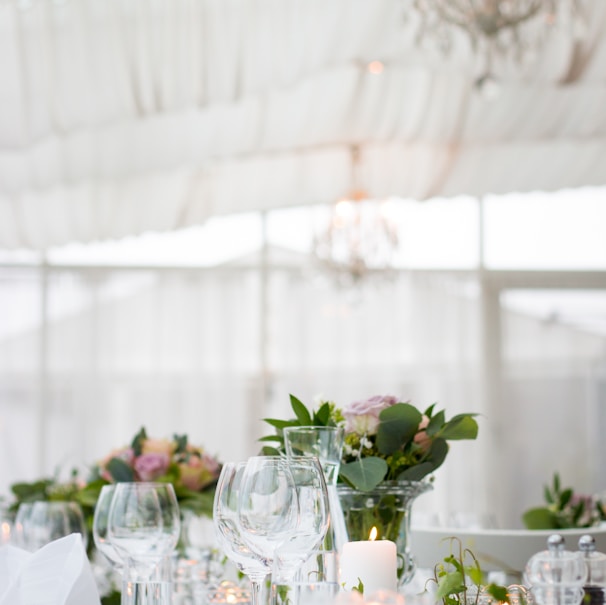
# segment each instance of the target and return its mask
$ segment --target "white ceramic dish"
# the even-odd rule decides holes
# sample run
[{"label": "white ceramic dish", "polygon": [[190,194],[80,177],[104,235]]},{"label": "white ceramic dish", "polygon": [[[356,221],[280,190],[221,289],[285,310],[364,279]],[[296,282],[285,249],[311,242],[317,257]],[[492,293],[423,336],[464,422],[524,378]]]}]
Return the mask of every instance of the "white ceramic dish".
[{"label": "white ceramic dish", "polygon": [[412,529],[411,534],[410,547],[420,569],[431,569],[450,553],[450,537],[455,536],[460,539],[463,547],[470,549],[478,559],[483,571],[500,571],[520,574],[524,569],[530,557],[538,552],[546,550],[548,537],[556,533],[562,535],[565,540],[566,550],[578,551],[578,540],[582,535],[589,534],[595,538],[597,551],[606,553],[606,527],[579,530],[574,529],[560,530],[499,530],[495,529],[473,530],[450,528],[434,528]]}]

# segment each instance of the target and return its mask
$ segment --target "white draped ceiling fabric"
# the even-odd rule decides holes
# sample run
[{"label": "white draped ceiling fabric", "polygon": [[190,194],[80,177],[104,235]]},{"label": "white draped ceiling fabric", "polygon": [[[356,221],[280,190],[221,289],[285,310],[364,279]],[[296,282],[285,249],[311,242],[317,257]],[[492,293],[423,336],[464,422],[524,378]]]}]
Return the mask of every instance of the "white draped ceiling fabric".
[{"label": "white draped ceiling fabric", "polygon": [[[447,60],[415,43],[418,20],[410,2],[391,0],[84,0],[2,0],[0,8],[0,246],[43,249],[68,242],[115,238],[151,230],[164,231],[199,223],[212,215],[292,205],[331,202],[350,186],[350,144],[360,145],[365,185],[376,196],[395,195],[417,199],[466,193],[473,195],[606,184],[606,3],[585,0],[586,32],[576,41],[564,27],[555,30],[540,54],[518,69],[505,63],[496,67],[505,76],[499,97],[487,101],[472,88],[480,63],[461,38]],[[376,59],[385,65],[382,74],[369,73],[367,63]]]}]

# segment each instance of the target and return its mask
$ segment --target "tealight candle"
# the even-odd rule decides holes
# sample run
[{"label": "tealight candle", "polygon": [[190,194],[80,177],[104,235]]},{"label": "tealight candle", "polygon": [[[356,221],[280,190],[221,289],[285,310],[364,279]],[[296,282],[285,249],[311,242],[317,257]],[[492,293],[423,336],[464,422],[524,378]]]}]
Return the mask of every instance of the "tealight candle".
[{"label": "tealight candle", "polygon": [[347,590],[352,590],[362,583],[364,595],[367,596],[378,590],[397,591],[397,550],[396,545],[393,541],[385,540],[376,540],[377,530],[373,528],[369,540],[350,542],[344,544],[340,562],[340,583]]},{"label": "tealight candle", "polygon": [[0,524],[0,545],[7,544],[9,543],[11,536],[11,525],[6,521],[2,521]]}]

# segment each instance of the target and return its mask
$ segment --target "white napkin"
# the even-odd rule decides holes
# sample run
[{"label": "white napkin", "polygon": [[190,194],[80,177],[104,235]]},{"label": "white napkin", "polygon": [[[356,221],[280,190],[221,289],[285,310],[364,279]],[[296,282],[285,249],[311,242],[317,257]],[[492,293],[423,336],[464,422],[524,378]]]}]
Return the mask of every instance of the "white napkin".
[{"label": "white napkin", "polygon": [[10,545],[0,547],[0,605],[100,605],[100,599],[92,571],[81,538],[80,534],[72,534],[46,545],[33,554]]}]

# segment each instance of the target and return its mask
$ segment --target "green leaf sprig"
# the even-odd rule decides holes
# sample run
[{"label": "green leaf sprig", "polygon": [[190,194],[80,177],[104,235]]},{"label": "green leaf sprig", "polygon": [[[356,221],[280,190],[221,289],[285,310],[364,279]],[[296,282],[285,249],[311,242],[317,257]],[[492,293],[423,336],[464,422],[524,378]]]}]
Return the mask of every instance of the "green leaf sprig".
[{"label": "green leaf sprig", "polygon": [[498,603],[510,603],[507,587],[491,583],[484,585],[483,580],[484,575],[477,558],[471,550],[463,547],[459,538],[453,536],[445,539],[450,541],[450,554],[434,567],[434,576],[427,581],[425,588],[431,583],[436,585],[435,597],[445,605],[478,605],[481,596],[486,595]]}]

